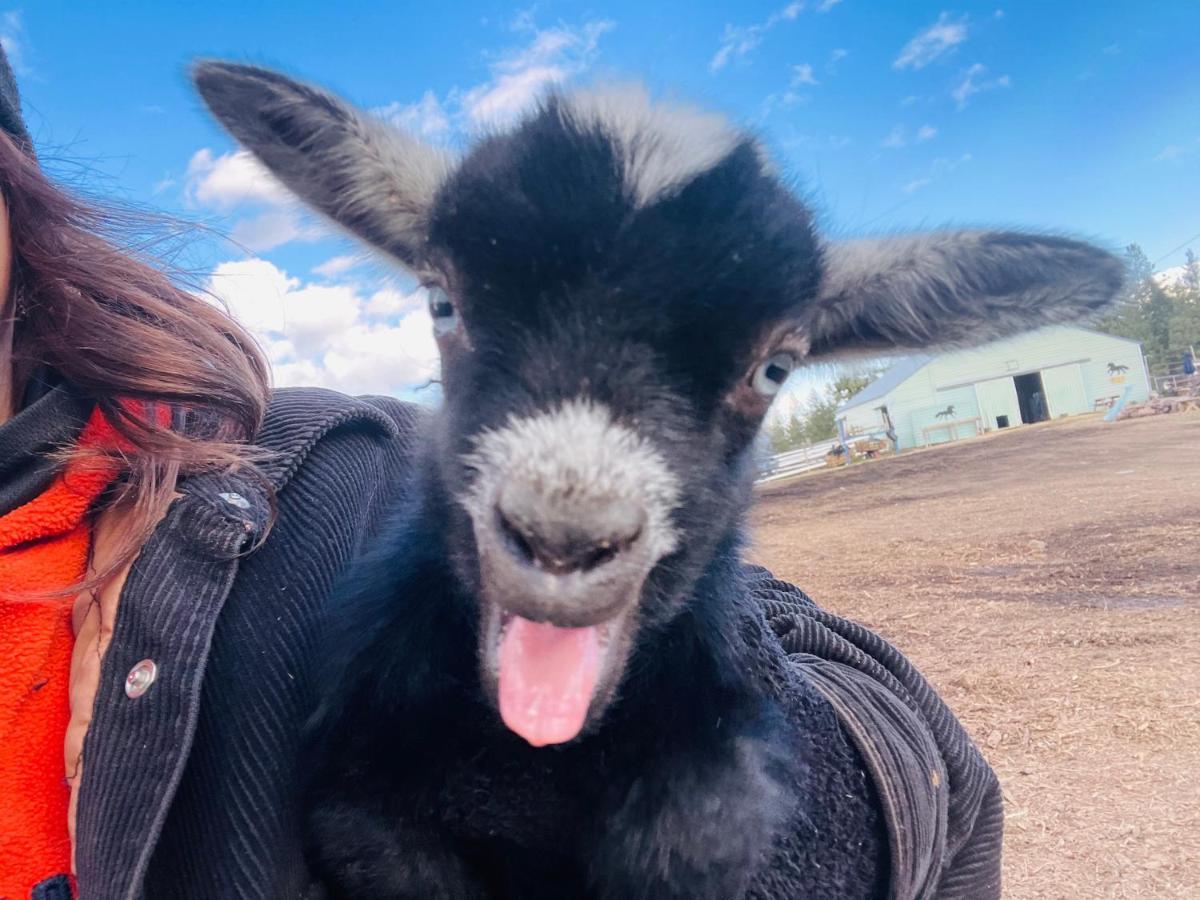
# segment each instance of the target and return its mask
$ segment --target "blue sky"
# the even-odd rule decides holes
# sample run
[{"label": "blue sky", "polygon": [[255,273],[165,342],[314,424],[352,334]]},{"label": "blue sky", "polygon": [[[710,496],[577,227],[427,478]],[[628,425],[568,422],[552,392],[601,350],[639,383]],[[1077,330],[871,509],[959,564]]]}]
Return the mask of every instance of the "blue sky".
[{"label": "blue sky", "polygon": [[655,90],[713,107],[756,130],[831,232],[843,235],[959,224],[1033,226],[1083,234],[1116,248],[1136,240],[1161,269],[1182,262],[1185,247],[1200,248],[1200,4],[1193,0],[1153,2],[889,3],[848,0],[760,3],[625,2],[512,4],[489,2],[426,4],[209,2],[89,4],[41,0],[0,14],[0,36],[17,66],[31,129],[49,166],[96,192],[166,210],[214,228],[197,240],[187,260],[262,338],[282,383],[320,383],[352,391],[406,392],[433,372],[433,348],[419,295],[406,280],[356,255],[354,246],[308,218],[244,158],[202,111],[185,78],[188,60],[211,54],[273,65],[329,86],[435,141],[459,146],[481,124],[510,121],[553,81],[642,80]]}]

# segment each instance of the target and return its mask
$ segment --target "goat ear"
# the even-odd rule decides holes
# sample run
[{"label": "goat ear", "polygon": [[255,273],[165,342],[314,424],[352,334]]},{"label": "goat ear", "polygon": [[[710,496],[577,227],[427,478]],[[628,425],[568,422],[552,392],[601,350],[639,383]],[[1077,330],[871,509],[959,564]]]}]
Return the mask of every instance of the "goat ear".
[{"label": "goat ear", "polygon": [[823,283],[816,300],[803,312],[803,326],[811,341],[811,357],[863,352],[977,344],[1047,325],[1094,318],[1111,303],[1123,285],[1124,267],[1116,257],[1089,244],[1064,238],[1011,232],[957,231],[832,243],[825,246]]},{"label": "goat ear", "polygon": [[193,67],[192,76],[199,93],[216,118],[288,188],[332,221],[410,266],[419,265],[427,230],[428,213],[438,189],[453,168],[448,155],[387,125],[325,91],[263,68],[220,61],[201,61]]}]

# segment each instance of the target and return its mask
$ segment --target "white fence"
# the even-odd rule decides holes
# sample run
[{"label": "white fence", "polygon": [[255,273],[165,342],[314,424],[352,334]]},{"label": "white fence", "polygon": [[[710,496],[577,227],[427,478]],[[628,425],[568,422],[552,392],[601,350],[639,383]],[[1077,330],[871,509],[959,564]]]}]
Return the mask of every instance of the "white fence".
[{"label": "white fence", "polygon": [[835,439],[764,458],[760,465],[760,473],[755,483],[764,483],[822,467],[824,463],[824,457],[839,441]]}]

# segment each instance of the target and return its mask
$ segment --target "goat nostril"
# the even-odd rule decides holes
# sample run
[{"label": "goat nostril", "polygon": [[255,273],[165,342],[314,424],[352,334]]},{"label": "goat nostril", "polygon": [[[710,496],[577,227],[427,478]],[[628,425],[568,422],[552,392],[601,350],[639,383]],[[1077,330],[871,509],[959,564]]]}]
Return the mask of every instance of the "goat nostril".
[{"label": "goat nostril", "polygon": [[537,555],[528,539],[522,533],[498,508],[497,517],[500,532],[504,541],[517,557],[530,564],[537,564]]},{"label": "goat nostril", "polygon": [[580,567],[584,572],[595,568],[616,557],[617,551],[611,542],[604,541],[593,550],[583,556]]},{"label": "goat nostril", "polygon": [[575,572],[588,572],[611,562],[635,543],[642,535],[642,520],[633,529],[619,526],[633,523],[608,521],[603,524],[609,526],[597,536],[595,526],[591,529],[581,527],[579,522],[546,522],[539,525],[527,524],[521,516],[498,505],[495,510],[496,524],[500,539],[513,557],[522,563],[552,574],[563,575]]},{"label": "goat nostril", "polygon": [[641,535],[641,528],[626,537],[606,539],[597,542],[593,548],[582,554],[579,568],[586,571],[596,568],[612,560],[621,552],[632,546]]}]

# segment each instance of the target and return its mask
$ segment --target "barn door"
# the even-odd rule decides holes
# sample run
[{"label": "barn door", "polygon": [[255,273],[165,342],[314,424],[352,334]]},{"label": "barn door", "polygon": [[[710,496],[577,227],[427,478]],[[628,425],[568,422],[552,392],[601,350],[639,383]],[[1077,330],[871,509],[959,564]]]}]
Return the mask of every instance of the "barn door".
[{"label": "barn door", "polygon": [[1000,427],[1020,425],[1022,421],[1014,381],[1010,375],[977,383],[978,397],[985,430],[993,430]]},{"label": "barn door", "polygon": [[1042,382],[1045,390],[1048,414],[1052,418],[1068,415],[1074,415],[1090,411],[1078,363],[1041,370]]}]

